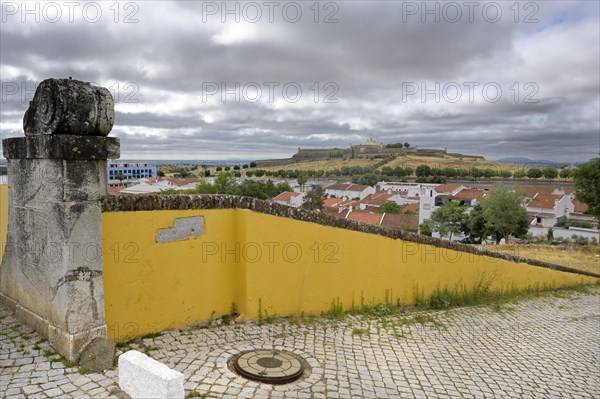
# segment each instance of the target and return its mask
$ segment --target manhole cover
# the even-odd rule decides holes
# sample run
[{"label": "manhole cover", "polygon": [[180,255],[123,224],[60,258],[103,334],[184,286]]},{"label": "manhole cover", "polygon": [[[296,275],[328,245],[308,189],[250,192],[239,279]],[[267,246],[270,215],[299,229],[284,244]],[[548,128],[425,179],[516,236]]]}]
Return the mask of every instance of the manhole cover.
[{"label": "manhole cover", "polygon": [[301,358],[290,352],[273,350],[255,350],[243,353],[233,360],[233,365],[235,370],[242,376],[248,379],[275,384],[283,384],[295,381],[303,375],[304,370],[304,366]]}]

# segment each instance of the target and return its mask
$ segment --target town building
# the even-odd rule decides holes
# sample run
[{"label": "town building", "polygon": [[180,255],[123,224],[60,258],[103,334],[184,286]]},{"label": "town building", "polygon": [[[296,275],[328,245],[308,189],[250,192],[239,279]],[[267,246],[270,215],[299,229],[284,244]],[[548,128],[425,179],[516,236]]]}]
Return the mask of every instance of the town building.
[{"label": "town building", "polygon": [[372,194],[376,192],[375,188],[367,185],[361,185],[349,183],[336,183],[325,187],[325,191],[328,196],[333,196],[338,198],[353,199],[357,198],[360,200],[364,199],[367,195]]},{"label": "town building", "polygon": [[[141,179],[142,178],[151,178],[157,176],[157,170],[156,166],[145,162],[124,162],[108,161],[107,174],[109,186],[114,185],[121,185],[124,181]],[[122,176],[122,180],[118,178]]]},{"label": "town building", "polygon": [[305,193],[285,191],[273,198],[273,201],[279,204],[295,207],[299,207],[303,204],[304,196],[305,198]]}]

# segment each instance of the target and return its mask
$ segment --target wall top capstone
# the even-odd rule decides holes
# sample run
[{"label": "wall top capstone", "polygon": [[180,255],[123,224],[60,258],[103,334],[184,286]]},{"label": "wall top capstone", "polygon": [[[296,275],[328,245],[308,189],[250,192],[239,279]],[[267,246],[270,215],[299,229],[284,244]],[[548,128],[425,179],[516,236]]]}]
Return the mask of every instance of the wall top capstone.
[{"label": "wall top capstone", "polygon": [[38,85],[33,99],[30,103],[29,107],[24,116],[23,125],[26,136],[45,135],[107,136],[112,129],[115,117],[114,108],[114,100],[109,90],[103,87],[93,86],[89,83],[71,79],[55,79],[51,78],[43,81]]},{"label": "wall top capstone", "polygon": [[80,136],[74,135],[40,135],[36,136],[31,136],[3,139],[3,154],[6,159],[45,159],[84,160],[97,160],[116,159],[120,157],[120,142],[118,138],[114,137]]}]

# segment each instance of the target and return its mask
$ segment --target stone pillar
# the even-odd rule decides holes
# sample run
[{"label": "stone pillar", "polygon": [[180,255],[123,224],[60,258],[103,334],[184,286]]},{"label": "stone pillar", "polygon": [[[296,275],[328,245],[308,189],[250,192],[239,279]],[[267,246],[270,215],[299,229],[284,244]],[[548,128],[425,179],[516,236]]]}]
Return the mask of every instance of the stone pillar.
[{"label": "stone pillar", "polygon": [[106,176],[107,158],[119,158],[119,139],[110,137],[57,134],[38,134],[3,140],[3,152],[8,161],[9,203],[7,244],[0,271],[0,300],[15,312],[19,320],[32,327],[45,336],[56,351],[70,360],[75,361],[83,347],[95,337],[106,337],[102,268],[101,198],[107,194],[107,181]]}]

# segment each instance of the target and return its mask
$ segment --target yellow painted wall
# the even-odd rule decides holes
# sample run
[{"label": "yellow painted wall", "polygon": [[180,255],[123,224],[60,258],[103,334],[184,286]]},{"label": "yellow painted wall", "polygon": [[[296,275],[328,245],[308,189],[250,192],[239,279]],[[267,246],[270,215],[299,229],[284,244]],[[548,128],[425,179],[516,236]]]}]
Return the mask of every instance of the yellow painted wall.
[{"label": "yellow painted wall", "polygon": [[[293,315],[319,313],[329,309],[333,300],[339,298],[345,308],[349,310],[353,303],[358,306],[363,298],[365,303],[376,304],[383,302],[388,291],[388,299],[394,302],[399,298],[402,303],[413,303],[415,287],[426,296],[438,288],[464,286],[470,289],[478,282],[491,279],[491,289],[523,288],[546,285],[556,287],[581,283],[595,283],[596,278],[558,271],[500,259],[481,256],[369,234],[324,226],[261,214],[243,210],[238,210],[239,227],[245,231],[246,238],[255,237],[252,241],[278,243],[273,263],[264,254],[260,262],[247,263],[246,316],[253,318],[258,317],[259,299],[261,297],[261,308],[272,315]],[[301,256],[295,256],[299,247],[302,252]]]},{"label": "yellow painted wall", "polygon": [[[229,313],[231,304],[236,301],[236,264],[226,259],[208,263],[203,260],[203,250],[210,252],[213,242],[231,246],[235,238],[236,226],[235,210],[199,211],[112,212],[103,214],[103,248],[106,322],[110,339],[119,340],[153,331],[184,326],[200,320],[208,320],[214,311],[218,315]],[[204,237],[166,243],[156,243],[156,230],[172,227],[174,219],[201,215],[205,217],[206,228]]]},{"label": "yellow painted wall", "polygon": [[[229,313],[232,302],[247,318],[258,318],[260,309],[263,316],[312,314],[327,311],[337,297],[346,309],[361,302],[376,304],[384,300],[387,292],[391,300],[412,303],[416,286],[426,296],[438,287],[464,285],[469,288],[485,279],[492,279],[492,288],[497,290],[511,287],[560,286],[597,282],[595,278],[398,240],[257,213],[246,210],[195,210],[189,211],[112,212],[103,213],[104,277],[106,318],[110,339],[121,340],[163,329],[179,327]],[[169,243],[155,243],[157,229],[172,227],[175,218],[203,216],[205,220],[205,236]]]}]

